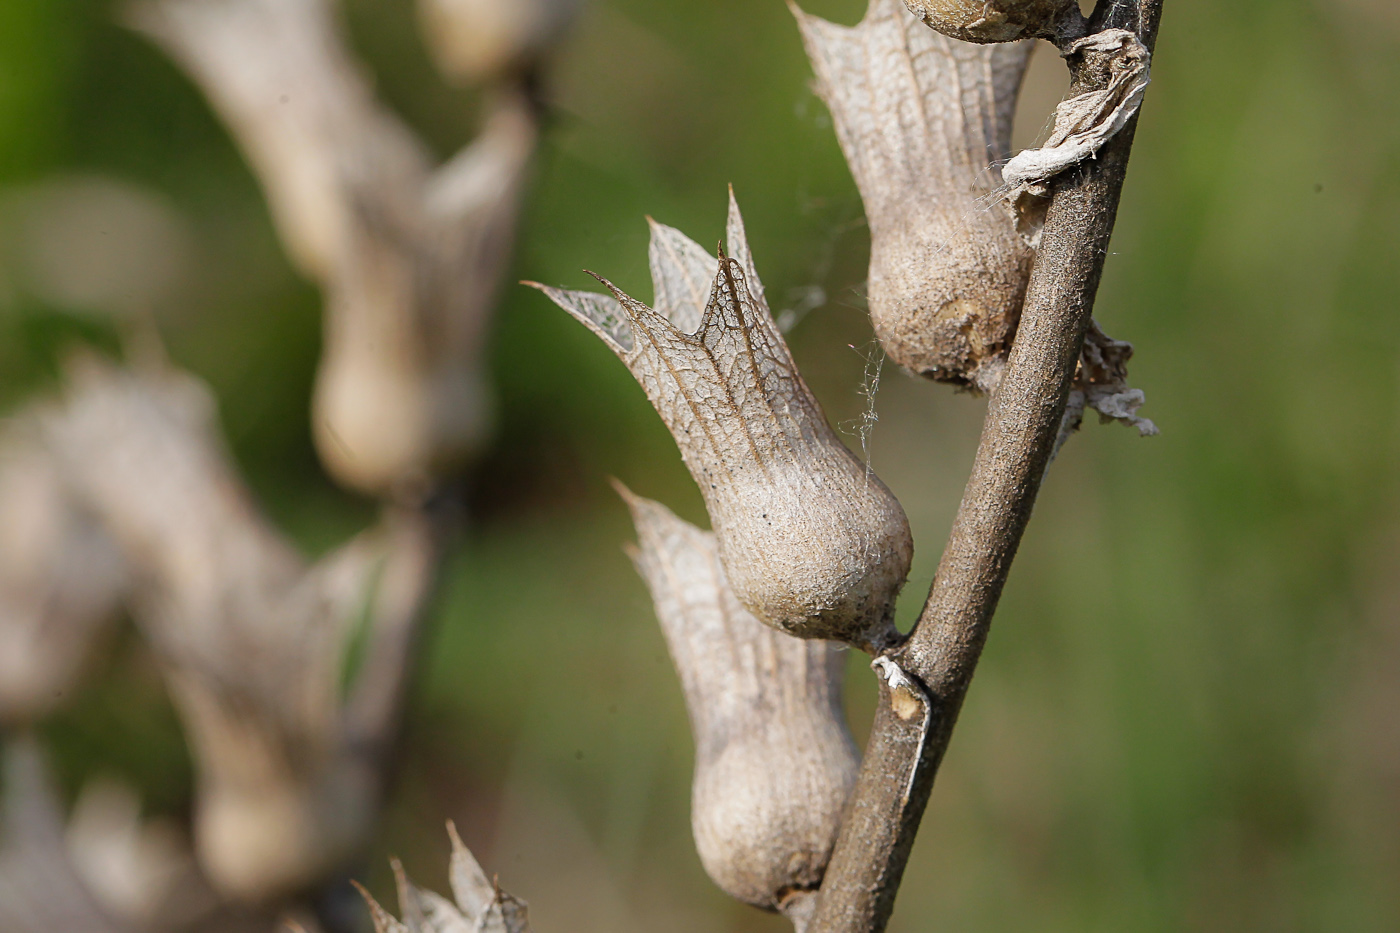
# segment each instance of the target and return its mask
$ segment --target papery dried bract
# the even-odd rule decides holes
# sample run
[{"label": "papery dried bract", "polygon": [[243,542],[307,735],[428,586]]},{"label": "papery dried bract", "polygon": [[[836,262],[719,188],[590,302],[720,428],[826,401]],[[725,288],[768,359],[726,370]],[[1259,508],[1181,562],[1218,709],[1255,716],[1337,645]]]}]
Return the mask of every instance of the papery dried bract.
[{"label": "papery dried bract", "polygon": [[903,367],[934,379],[990,391],[997,384],[1017,325],[1033,255],[1012,211],[995,193],[1002,182],[997,164],[1010,156],[1010,131],[1018,92],[1032,45],[973,46],[924,29],[896,0],[871,0],[865,19],[851,29],[796,11],[820,92],[830,108],[840,142],[863,199],[872,239],[868,300],[874,329],[888,355]]},{"label": "papery dried bract", "polygon": [[554,300],[597,333],[625,361],[668,426],[705,499],[731,586],[745,606],[764,622],[803,637],[828,638],[876,648],[893,638],[892,606],[908,572],[913,546],[904,512],[884,484],[839,441],[801,377],[763,299],[737,208],[731,199],[729,243],[732,256],[717,263],[680,232],[654,223],[651,256],[657,306],[654,311],[610,286],[616,298],[540,287]]},{"label": "papery dried bract", "polygon": [[450,78],[468,81],[487,80],[527,69],[560,38],[582,5],[582,0],[418,0],[418,9],[425,39],[440,70]]},{"label": "papery dried bract", "polygon": [[859,765],[856,748],[845,726],[841,695],[844,659],[833,643],[795,638],[761,624],[740,603],[728,586],[714,536],[681,520],[661,505],[625,492],[637,529],[639,543],[633,557],[649,588],[684,691],[696,746],[691,822],[702,863],[715,883],[735,898],[760,907],[800,914],[799,904],[820,885]]},{"label": "papery dried bract", "polygon": [[412,884],[397,860],[393,865],[402,920],[396,919],[361,888],[361,892],[369,906],[376,933],[529,933],[528,908],[524,902],[501,890],[485,873],[473,855],[462,842],[454,826],[448,823],[453,849],[450,866],[450,882],[453,893],[453,901]]},{"label": "papery dried bract", "polygon": [[978,43],[1002,43],[1031,38],[1055,39],[1082,29],[1083,19],[1077,0],[903,0],[908,9],[930,28],[955,39]]}]

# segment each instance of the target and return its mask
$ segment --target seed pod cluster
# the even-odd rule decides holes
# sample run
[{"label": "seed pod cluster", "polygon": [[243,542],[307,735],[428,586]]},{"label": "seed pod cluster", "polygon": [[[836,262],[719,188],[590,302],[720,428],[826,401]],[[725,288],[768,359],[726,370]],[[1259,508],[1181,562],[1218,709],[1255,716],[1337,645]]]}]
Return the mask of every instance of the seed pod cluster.
[{"label": "seed pod cluster", "polygon": [[1083,18],[1077,0],[903,0],[908,9],[929,27],[949,37],[974,43],[1002,43],[1031,38],[1055,39],[1082,29]]},{"label": "seed pod cluster", "polygon": [[[65,481],[134,565],[133,616],[157,654],[196,762],[195,840],[201,866],[220,894],[246,903],[275,901],[321,885],[361,849],[374,825],[415,622],[433,569],[434,539],[425,519],[395,512],[378,527],[309,565],[261,516],[218,437],[212,397],[195,379],[167,369],[128,371],[91,357],[72,367],[63,409],[45,422],[44,434]],[[347,684],[347,647],[357,626],[363,626],[363,655]]]},{"label": "seed pod cluster", "polygon": [[997,164],[1010,156],[1010,134],[1016,101],[1032,43],[976,47],[927,30],[895,0],[872,0],[861,24],[848,28],[796,11],[820,92],[832,114],[838,138],[863,199],[871,236],[868,301],[874,329],[888,355],[905,368],[933,379],[990,392],[998,382],[1017,325],[1031,266],[1032,249],[1018,229],[1017,217],[996,193],[1002,182]]},{"label": "seed pod cluster", "polygon": [[908,573],[913,550],[903,509],[884,484],[839,441],[799,373],[771,316],[750,253],[741,217],[731,194],[727,255],[717,261],[680,232],[653,222],[650,254],[656,309],[649,308],[604,281],[614,297],[536,286],[601,337],[628,366],[667,425],[704,497],[730,584],[741,602],[762,621],[801,637],[836,639],[864,647],[878,647],[893,639],[892,604]]},{"label": "seed pod cluster", "polygon": [[639,538],[633,558],[652,593],[657,614],[683,687],[695,741],[696,755],[691,822],[703,866],[718,886],[738,900],[799,918],[822,878],[858,768],[858,754],[845,726],[841,700],[843,657],[830,642],[797,639],[763,625],[745,609],[729,588],[714,536],[683,521],[661,505],[621,490],[630,505]]},{"label": "seed pod cluster", "polygon": [[530,68],[562,35],[577,13],[583,0],[418,0],[418,10],[425,40],[440,70],[454,80],[476,82],[493,79]]},{"label": "seed pod cluster", "polygon": [[414,500],[471,460],[489,433],[493,403],[482,375],[484,332],[513,239],[518,205],[537,137],[537,110],[522,89],[500,89],[492,94],[484,127],[470,146],[436,169],[424,144],[374,96],[370,80],[346,46],[331,0],[137,0],[131,18],[190,72],[230,126],[260,178],[286,249],[301,271],[326,289],[324,345],[313,402],[314,440],[328,471],[342,484],[372,495]]}]

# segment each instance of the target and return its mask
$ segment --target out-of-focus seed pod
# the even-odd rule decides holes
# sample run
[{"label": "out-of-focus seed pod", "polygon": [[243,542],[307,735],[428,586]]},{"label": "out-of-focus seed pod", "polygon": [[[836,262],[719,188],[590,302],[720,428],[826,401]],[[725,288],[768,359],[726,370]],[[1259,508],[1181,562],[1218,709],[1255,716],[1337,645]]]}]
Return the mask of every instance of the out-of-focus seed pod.
[{"label": "out-of-focus seed pod", "polygon": [[482,374],[484,334],[513,241],[519,201],[537,137],[537,113],[524,92],[503,90],[493,95],[482,131],[470,146],[435,170],[423,144],[374,97],[369,79],[347,50],[330,0],[137,0],[131,18],[190,72],[230,126],[261,180],[280,234],[294,262],[326,289],[324,348],[313,404],[314,437],[323,462],[338,482],[370,494],[415,500],[439,480],[458,471],[480,449],[492,425],[492,401]]},{"label": "out-of-focus seed pod", "polygon": [[1032,262],[1031,246],[1017,229],[1017,217],[996,193],[1001,181],[998,163],[1010,156],[1010,135],[1016,100],[1032,45],[973,46],[925,29],[895,0],[871,0],[865,19],[850,29],[795,10],[817,78],[817,89],[830,108],[839,140],[864,201],[871,237],[868,301],[874,329],[888,355],[911,372],[988,392],[997,385],[1018,321]]},{"label": "out-of-focus seed pod", "polygon": [[582,0],[418,0],[418,10],[425,40],[440,70],[454,81],[481,82],[528,69],[561,38],[582,5]]},{"label": "out-of-focus seed pod", "polygon": [[68,697],[109,625],[117,618],[128,584],[127,566],[113,542],[63,485],[52,455],[44,446],[36,420],[38,412],[30,410],[0,425],[0,726],[19,726],[41,718]]},{"label": "out-of-focus seed pod", "polygon": [[65,825],[57,788],[38,745],[30,733],[19,732],[8,735],[0,753],[2,769],[3,808],[0,812],[0,929],[8,933],[131,933],[129,927],[112,918],[94,898],[70,862],[64,837]]},{"label": "out-of-focus seed pod", "polygon": [[495,881],[487,876],[476,859],[462,842],[453,824],[449,822],[448,829],[453,848],[449,870],[453,901],[413,885],[396,859],[393,865],[402,920],[396,919],[361,888],[361,892],[369,906],[376,933],[530,933],[527,904],[503,891]]},{"label": "out-of-focus seed pod", "polygon": [[71,366],[64,408],[45,425],[45,437],[68,483],[133,563],[135,619],[162,659],[164,674],[190,742],[196,767],[195,844],[201,867],[222,896],[246,902],[273,902],[318,886],[360,853],[375,824],[418,620],[436,561],[436,536],[425,516],[390,511],[383,523],[310,566],[265,520],[234,470],[217,432],[212,398],[201,383],[168,368],[126,371],[94,358]]},{"label": "out-of-focus seed pod", "polygon": [[633,558],[652,592],[657,614],[683,687],[696,747],[691,823],[702,864],[715,883],[733,897],[762,908],[784,910],[801,927],[811,893],[819,888],[859,766],[857,751],[845,725],[841,697],[844,662],[838,647],[828,642],[796,639],[761,624],[742,605],[729,588],[714,536],[681,520],[661,505],[621,490],[629,503],[639,536]]},{"label": "out-of-focus seed pod", "polygon": [[648,308],[605,282],[615,297],[536,286],[601,337],[626,363],[666,423],[704,496],[731,586],[744,605],[764,622],[802,637],[834,639],[873,649],[893,639],[892,604],[908,573],[913,547],[905,514],[889,489],[839,441],[796,367],[767,307],[732,194],[727,238],[731,255],[716,261],[678,230],[652,223],[651,260],[656,309]]},{"label": "out-of-focus seed pod", "polygon": [[1056,39],[1082,32],[1084,20],[1077,0],[904,0],[905,6],[929,27],[952,38],[975,43],[1001,43],[1030,38]]}]

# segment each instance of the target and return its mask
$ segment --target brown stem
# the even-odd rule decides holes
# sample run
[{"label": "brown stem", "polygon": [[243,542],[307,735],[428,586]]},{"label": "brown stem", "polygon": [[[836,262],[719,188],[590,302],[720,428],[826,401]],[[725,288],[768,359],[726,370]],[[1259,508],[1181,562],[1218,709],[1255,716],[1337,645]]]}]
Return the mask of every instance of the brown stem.
[{"label": "brown stem", "polygon": [[[919,701],[882,680],[880,702],[856,790],[827,872],[810,933],[876,933],[886,927],[917,830],[988,632],[995,609],[1030,514],[1056,438],[1100,280],[1124,181],[1136,123],[1135,119],[1091,161],[1061,178],[1055,186],[1017,335],[1000,388],[989,405],[973,469],[924,610],[911,637],[888,657],[925,686],[932,715],[926,719]],[[1101,0],[1090,23],[1090,32],[1116,27],[1134,31],[1150,51],[1154,47],[1162,0]],[[1070,61],[1074,95],[1106,86],[1108,76],[1102,60],[1079,55]]]}]

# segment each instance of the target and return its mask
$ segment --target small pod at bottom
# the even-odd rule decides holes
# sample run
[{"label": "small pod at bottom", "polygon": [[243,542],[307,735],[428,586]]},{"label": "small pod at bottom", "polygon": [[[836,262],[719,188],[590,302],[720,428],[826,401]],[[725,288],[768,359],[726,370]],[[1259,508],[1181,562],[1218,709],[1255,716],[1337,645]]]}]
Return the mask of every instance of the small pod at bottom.
[{"label": "small pod at bottom", "polygon": [[858,753],[846,726],[842,705],[843,657],[835,643],[793,637],[762,624],[741,605],[727,583],[713,534],[690,525],[656,502],[638,497],[618,486],[631,509],[640,541],[631,555],[653,596],[658,618],[682,684],[696,747],[691,823],[702,864],[714,882],[730,896],[755,906],[785,912],[800,928],[827,866],[859,765]]}]

